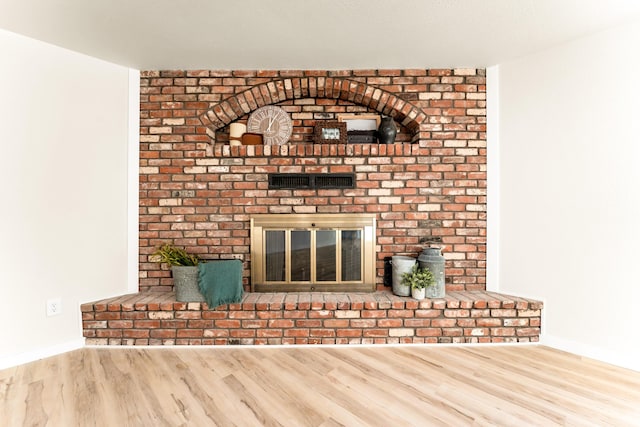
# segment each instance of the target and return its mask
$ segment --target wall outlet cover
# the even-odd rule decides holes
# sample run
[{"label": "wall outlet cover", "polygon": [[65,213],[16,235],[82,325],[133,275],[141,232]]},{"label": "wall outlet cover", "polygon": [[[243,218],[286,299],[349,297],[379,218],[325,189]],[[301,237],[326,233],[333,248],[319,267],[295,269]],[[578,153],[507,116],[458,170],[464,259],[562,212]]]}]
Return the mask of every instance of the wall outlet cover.
[{"label": "wall outlet cover", "polygon": [[53,316],[58,315],[62,313],[62,305],[61,298],[55,298],[47,300],[46,305],[47,316]]}]

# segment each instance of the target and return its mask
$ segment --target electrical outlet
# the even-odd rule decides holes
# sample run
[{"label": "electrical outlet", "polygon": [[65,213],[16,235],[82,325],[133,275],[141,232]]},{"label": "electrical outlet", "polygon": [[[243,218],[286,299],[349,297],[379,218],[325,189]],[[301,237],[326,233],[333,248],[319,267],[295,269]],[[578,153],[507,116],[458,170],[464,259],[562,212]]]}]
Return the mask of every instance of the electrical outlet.
[{"label": "electrical outlet", "polygon": [[46,305],[47,316],[53,316],[58,315],[62,313],[62,305],[61,298],[55,298],[47,300]]}]

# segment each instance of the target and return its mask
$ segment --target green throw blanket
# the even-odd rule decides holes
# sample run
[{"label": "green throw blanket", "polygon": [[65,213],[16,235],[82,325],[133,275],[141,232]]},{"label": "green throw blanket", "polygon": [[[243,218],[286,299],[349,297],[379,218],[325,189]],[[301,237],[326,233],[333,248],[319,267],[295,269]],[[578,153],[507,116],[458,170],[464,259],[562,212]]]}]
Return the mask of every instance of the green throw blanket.
[{"label": "green throw blanket", "polygon": [[198,264],[199,275],[198,282],[200,291],[203,295],[209,307],[214,308],[221,305],[241,302],[243,293],[242,278],[242,261],[238,260],[218,260]]}]

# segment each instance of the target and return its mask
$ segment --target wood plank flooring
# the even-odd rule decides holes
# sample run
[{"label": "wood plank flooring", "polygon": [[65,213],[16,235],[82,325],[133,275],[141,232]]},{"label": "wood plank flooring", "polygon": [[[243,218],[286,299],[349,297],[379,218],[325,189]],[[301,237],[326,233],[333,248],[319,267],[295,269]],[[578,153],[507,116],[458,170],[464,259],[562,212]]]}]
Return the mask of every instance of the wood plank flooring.
[{"label": "wood plank flooring", "polygon": [[320,347],[316,346],[241,348],[236,347],[110,348],[86,348],[6,370],[0,371],[0,426],[380,426],[463,426],[468,425],[533,426],[564,425],[595,426],[640,426],[640,373],[611,366],[541,346],[492,346],[478,346]]}]

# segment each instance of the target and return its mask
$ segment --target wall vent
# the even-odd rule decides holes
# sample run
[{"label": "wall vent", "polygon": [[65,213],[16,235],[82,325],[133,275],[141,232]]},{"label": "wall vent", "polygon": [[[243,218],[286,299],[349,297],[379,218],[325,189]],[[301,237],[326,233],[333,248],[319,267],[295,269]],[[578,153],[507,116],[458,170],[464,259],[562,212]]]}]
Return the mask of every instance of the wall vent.
[{"label": "wall vent", "polygon": [[269,174],[269,189],[344,189],[355,188],[355,174],[297,174]]}]

